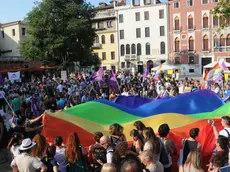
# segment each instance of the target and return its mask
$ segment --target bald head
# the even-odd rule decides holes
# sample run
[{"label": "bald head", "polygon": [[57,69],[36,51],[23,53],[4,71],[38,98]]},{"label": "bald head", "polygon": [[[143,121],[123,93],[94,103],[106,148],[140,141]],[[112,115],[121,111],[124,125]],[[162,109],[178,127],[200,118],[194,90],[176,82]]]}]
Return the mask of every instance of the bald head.
[{"label": "bald head", "polygon": [[100,143],[106,150],[108,148],[111,143],[111,141],[109,137],[107,136],[102,136],[100,139]]}]

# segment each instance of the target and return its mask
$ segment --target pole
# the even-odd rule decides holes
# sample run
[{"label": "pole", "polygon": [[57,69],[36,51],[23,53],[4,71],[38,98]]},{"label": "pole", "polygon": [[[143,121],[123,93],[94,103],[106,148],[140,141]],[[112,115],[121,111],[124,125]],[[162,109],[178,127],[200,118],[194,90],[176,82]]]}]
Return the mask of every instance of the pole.
[{"label": "pole", "polygon": [[10,108],[13,113],[14,113],[14,111],[12,107],[3,94],[2,96]]}]

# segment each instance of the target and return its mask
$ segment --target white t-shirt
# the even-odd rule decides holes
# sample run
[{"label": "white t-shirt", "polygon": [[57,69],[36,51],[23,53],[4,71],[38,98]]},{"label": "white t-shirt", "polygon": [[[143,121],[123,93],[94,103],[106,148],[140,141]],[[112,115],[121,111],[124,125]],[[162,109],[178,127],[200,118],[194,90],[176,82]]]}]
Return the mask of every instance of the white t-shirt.
[{"label": "white t-shirt", "polygon": [[[230,135],[230,128],[226,128],[220,131],[219,133],[219,135],[225,136],[226,137],[229,138],[230,136],[228,135],[227,131],[229,132]],[[225,130],[225,129],[227,129]],[[226,130],[228,130],[226,131]]]},{"label": "white t-shirt", "polygon": [[120,95],[125,96],[129,96],[129,93],[128,92],[124,92]]},{"label": "white t-shirt", "polygon": [[219,94],[220,90],[219,86],[218,88],[217,86],[214,90],[215,93],[218,94]]},{"label": "white t-shirt", "polygon": [[21,146],[12,146],[11,149],[10,148],[12,155],[13,153],[14,158],[18,155],[20,154],[19,147]]}]

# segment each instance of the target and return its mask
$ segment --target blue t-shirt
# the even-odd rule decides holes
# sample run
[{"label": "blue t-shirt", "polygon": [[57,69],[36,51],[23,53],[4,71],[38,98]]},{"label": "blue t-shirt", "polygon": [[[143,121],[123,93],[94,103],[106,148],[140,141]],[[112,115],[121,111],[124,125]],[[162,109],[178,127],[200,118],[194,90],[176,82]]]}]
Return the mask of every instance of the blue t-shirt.
[{"label": "blue t-shirt", "polygon": [[60,99],[57,103],[58,107],[62,109],[64,109],[66,100],[64,99]]}]

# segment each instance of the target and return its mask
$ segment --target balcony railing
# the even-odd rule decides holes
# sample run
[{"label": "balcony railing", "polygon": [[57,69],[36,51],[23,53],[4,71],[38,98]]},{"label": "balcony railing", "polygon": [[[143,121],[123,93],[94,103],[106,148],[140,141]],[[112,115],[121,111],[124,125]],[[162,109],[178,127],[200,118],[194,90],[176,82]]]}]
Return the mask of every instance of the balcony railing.
[{"label": "balcony railing", "polygon": [[24,57],[20,56],[0,56],[0,61],[7,61],[5,62],[10,61],[25,61]]},{"label": "balcony railing", "polygon": [[139,56],[137,55],[125,55],[125,61],[138,61],[139,60]]},{"label": "balcony railing", "polygon": [[209,24],[208,26],[204,27],[203,25],[202,30],[209,30],[210,28]]},{"label": "balcony railing", "polygon": [[174,32],[181,32],[182,31],[182,27],[178,27],[180,28],[174,28]]},{"label": "balcony railing", "polygon": [[92,48],[97,49],[101,49],[102,47],[100,43],[94,43],[92,47]]},{"label": "balcony railing", "polygon": [[99,18],[110,17],[115,17],[115,12],[113,9],[112,11],[100,12],[99,12],[96,14],[95,19]]},{"label": "balcony railing", "polygon": [[187,30],[190,31],[190,32],[195,30],[197,28],[194,26],[190,27],[188,27]]},{"label": "balcony railing", "polygon": [[220,47],[214,47],[213,50],[215,52],[230,52],[230,46],[224,46]]}]

